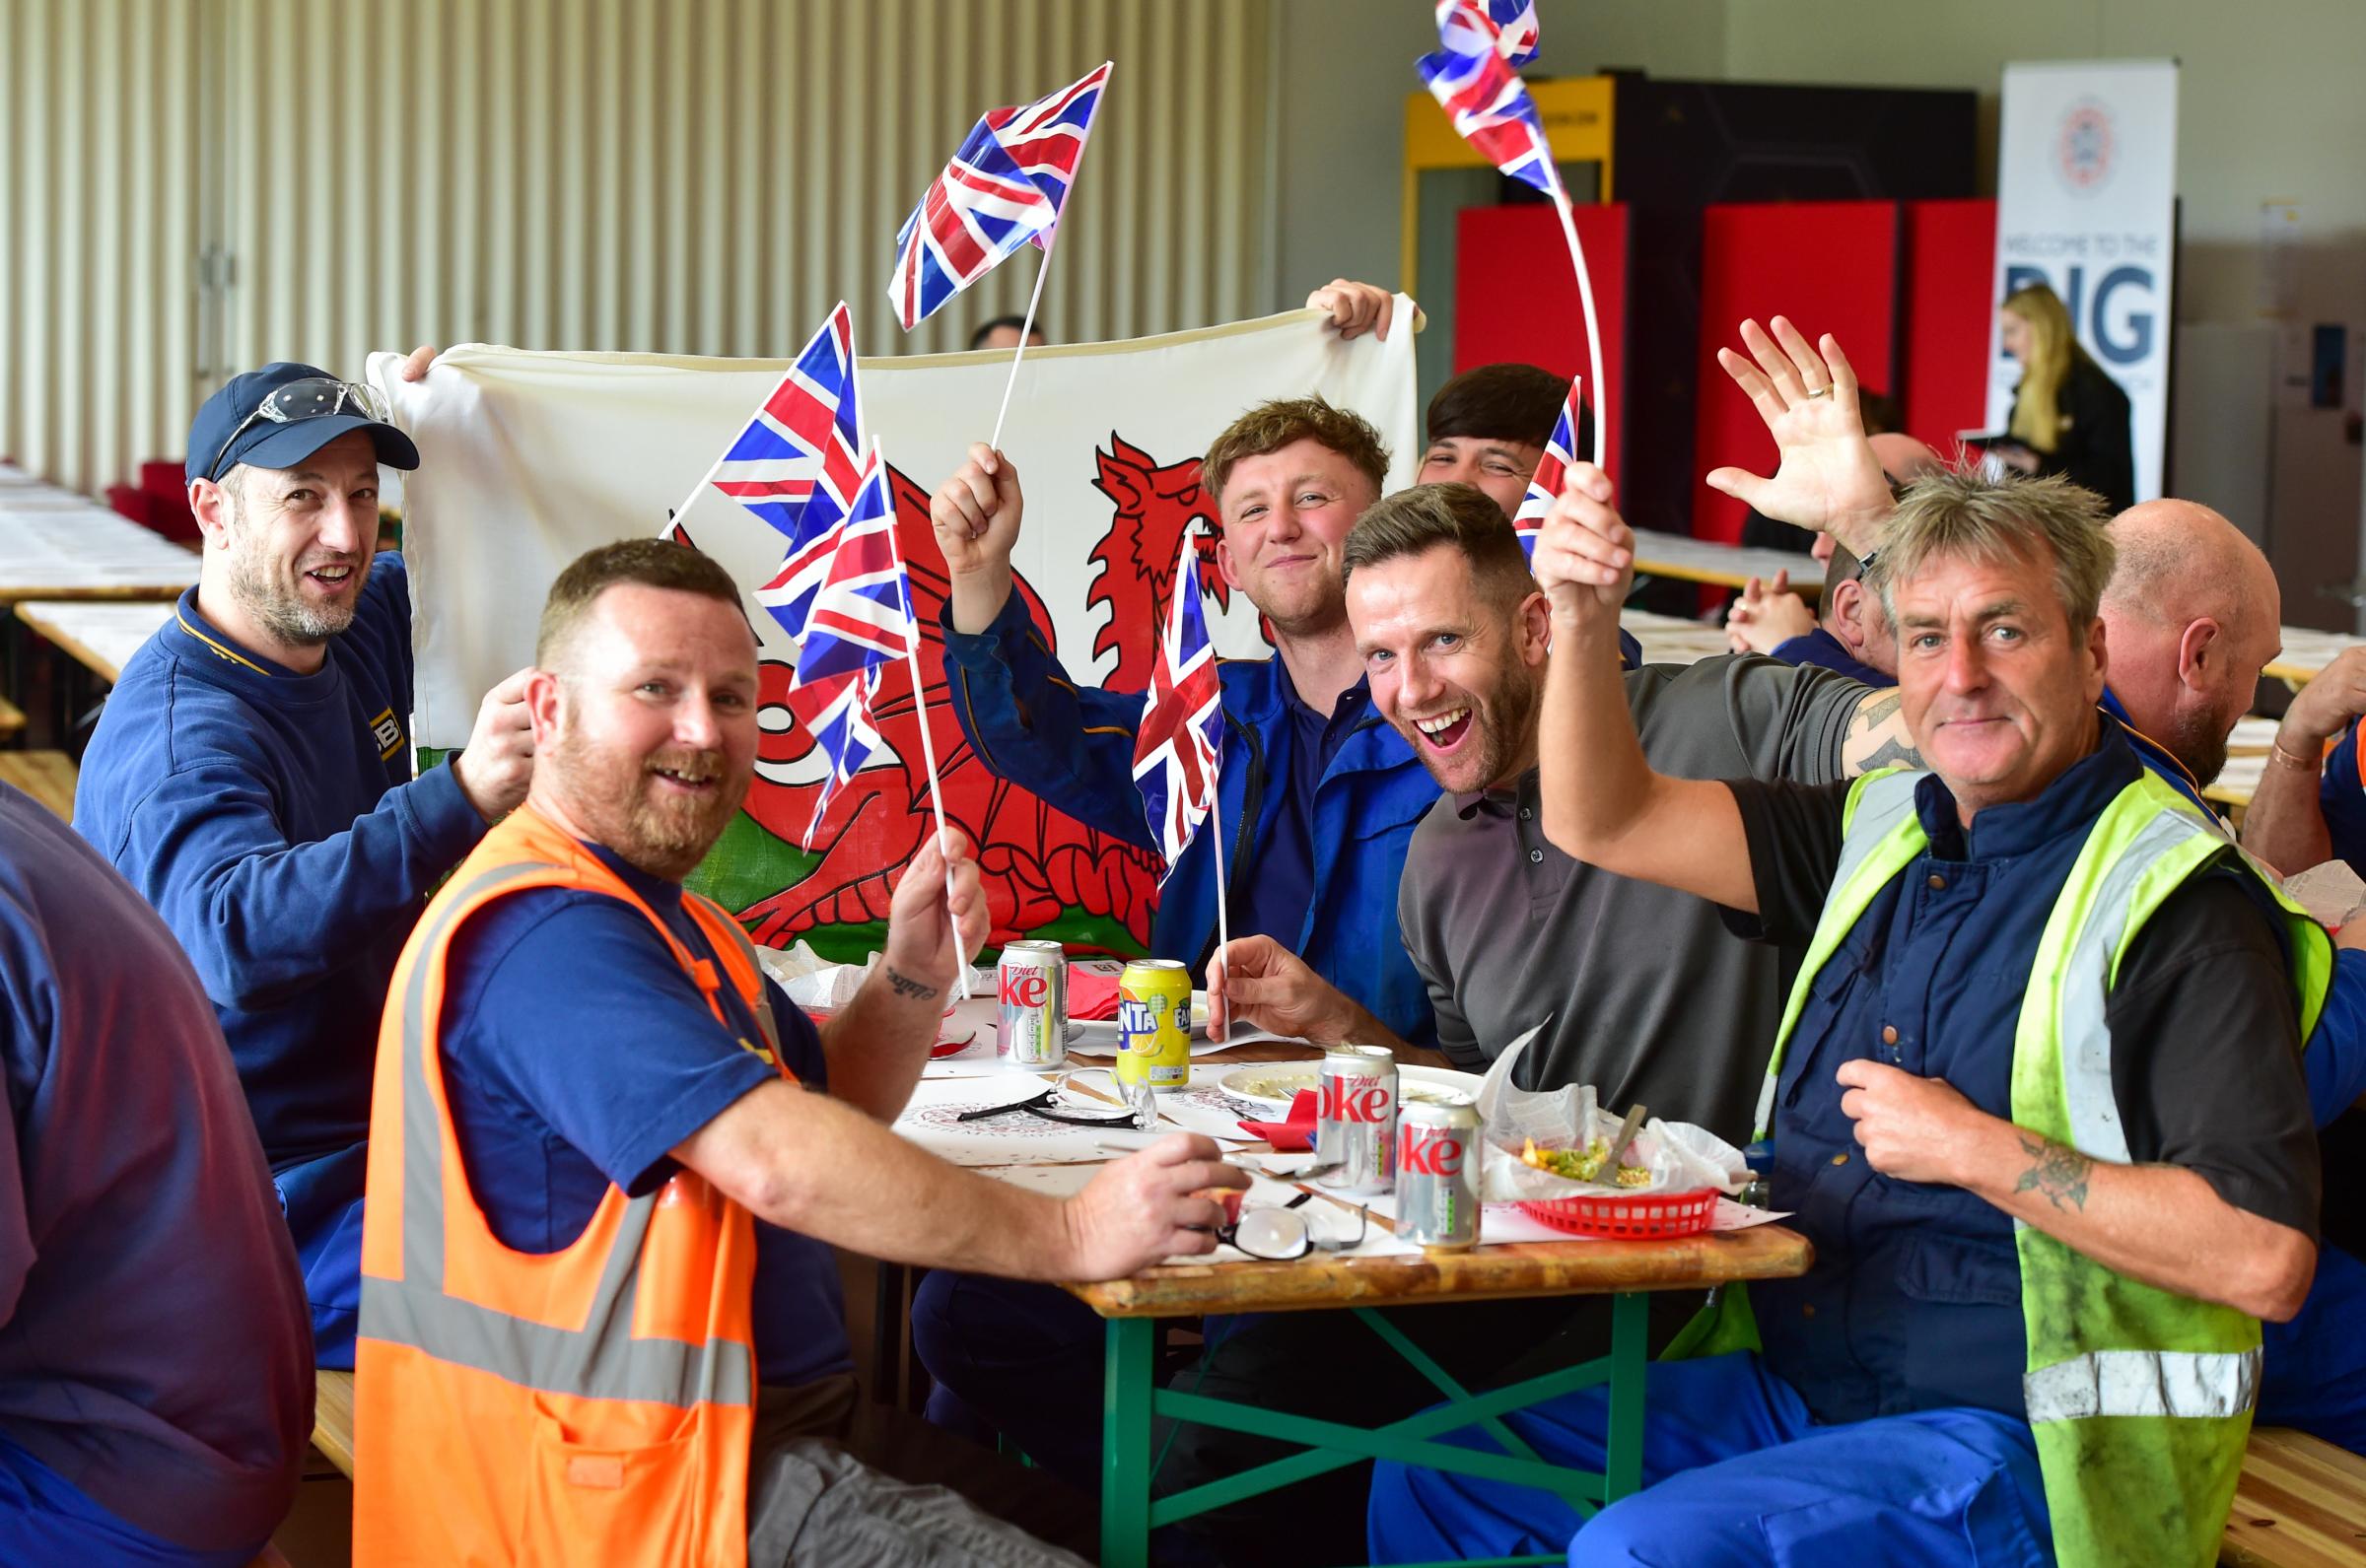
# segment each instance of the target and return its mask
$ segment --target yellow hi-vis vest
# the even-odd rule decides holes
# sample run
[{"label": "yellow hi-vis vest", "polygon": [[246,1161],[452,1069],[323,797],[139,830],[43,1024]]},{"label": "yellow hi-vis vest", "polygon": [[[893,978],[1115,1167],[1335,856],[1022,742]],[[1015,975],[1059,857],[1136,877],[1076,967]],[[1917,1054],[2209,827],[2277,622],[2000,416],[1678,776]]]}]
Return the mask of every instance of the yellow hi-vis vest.
[{"label": "yellow hi-vis vest", "polygon": [[[2065,1568],[2214,1563],[2241,1466],[2260,1377],[2262,1333],[2256,1318],[2182,1296],[2120,1275],[2036,1228],[2015,1221],[2027,1344],[2024,1395],[2037,1445],[2058,1559]],[[2149,917],[2192,876],[2234,857],[2260,875],[2284,913],[2303,1041],[2313,1032],[2333,969],[2328,933],[2179,792],[2146,771],[2098,815],[2043,931],[2016,1028],[2011,1074],[2012,1122],[2100,1161],[2131,1163],[2113,1089],[2107,999],[2124,956]],[[1759,1106],[1759,1137],[1767,1136],[1783,1054],[1818,973],[1882,890],[1929,847],[1914,805],[1917,773],[1891,771],[1861,777],[1850,789],[1835,880],[1786,1007]]]}]

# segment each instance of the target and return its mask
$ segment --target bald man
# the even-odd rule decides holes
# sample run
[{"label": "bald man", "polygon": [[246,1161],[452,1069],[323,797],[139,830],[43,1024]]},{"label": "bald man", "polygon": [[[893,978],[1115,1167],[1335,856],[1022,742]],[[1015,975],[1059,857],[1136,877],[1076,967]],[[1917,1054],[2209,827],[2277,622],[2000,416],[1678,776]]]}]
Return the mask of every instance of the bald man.
[{"label": "bald man", "polygon": [[2254,702],[2260,672],[2280,648],[2280,590],[2263,553],[2223,515],[2192,501],[2163,500],[2141,504],[2119,514],[2109,526],[2119,561],[2101,606],[2110,660],[2105,706],[2179,765],[2183,779],[2156,768],[2196,797],[2225,765],[2229,732]]}]

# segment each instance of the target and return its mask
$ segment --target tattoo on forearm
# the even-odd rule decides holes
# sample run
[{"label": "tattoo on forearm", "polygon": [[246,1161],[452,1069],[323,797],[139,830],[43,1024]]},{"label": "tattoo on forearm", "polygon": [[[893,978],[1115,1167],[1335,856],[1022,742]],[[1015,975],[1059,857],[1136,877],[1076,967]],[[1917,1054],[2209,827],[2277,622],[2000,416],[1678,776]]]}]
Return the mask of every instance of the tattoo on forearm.
[{"label": "tattoo on forearm", "polygon": [[2083,1212],[2093,1160],[2078,1151],[2049,1139],[2023,1134],[2018,1139],[2035,1163],[2020,1176],[2015,1193],[2038,1191],[2057,1209],[2074,1208]]},{"label": "tattoo on forearm", "polygon": [[928,1000],[939,994],[939,989],[909,978],[893,968],[889,966],[884,972],[893,992],[898,996],[919,1000]]}]

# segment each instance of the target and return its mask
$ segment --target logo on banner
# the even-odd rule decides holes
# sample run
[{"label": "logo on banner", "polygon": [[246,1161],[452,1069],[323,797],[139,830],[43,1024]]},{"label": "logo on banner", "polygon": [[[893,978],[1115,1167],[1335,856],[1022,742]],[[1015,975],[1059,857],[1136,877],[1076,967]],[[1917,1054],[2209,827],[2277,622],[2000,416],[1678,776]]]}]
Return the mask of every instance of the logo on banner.
[{"label": "logo on banner", "polygon": [[2074,101],[2064,112],[2055,141],[2055,173],[2072,195],[2086,196],[2099,191],[2114,172],[2117,146],[2113,114],[2105,104],[2091,97]]}]

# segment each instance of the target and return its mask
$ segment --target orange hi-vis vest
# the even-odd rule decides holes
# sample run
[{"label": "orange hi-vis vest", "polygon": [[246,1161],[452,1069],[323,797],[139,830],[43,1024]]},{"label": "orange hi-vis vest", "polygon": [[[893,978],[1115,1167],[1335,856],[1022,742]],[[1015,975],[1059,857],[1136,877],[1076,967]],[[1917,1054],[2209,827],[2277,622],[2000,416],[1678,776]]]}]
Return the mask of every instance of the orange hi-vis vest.
[{"label": "orange hi-vis vest", "polygon": [[585,888],[639,909],[723,1020],[722,986],[730,985],[758,1018],[777,1063],[780,1049],[751,945],[723,910],[694,895],[686,900],[723,968],[695,957],[633,891],[573,838],[527,807],[493,829],[427,907],[395,969],[374,1079],[356,1382],[354,1559],[357,1565],[744,1565],[747,1473],[756,1377],[751,1325],[755,1239],[752,1216],[687,1169],[637,1199],[611,1185],[579,1240],[553,1255],[519,1254],[496,1240],[463,1171],[438,1047],[452,938],[467,918],[498,898],[533,887]]}]

